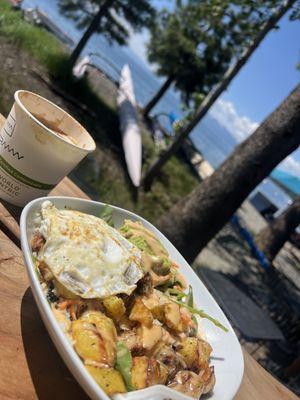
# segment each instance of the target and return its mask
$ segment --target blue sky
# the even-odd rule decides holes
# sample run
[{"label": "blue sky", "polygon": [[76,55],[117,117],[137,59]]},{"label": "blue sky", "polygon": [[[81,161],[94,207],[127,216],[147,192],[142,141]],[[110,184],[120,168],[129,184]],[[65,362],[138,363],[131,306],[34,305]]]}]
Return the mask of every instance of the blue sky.
[{"label": "blue sky", "polygon": [[300,62],[300,21],[294,22],[288,20],[288,15],[279,22],[280,29],[272,31],[268,35],[230,86],[228,91],[224,94],[223,98],[233,102],[236,106],[238,113],[245,114],[251,119],[257,122],[261,122],[270,112],[272,112],[297,84],[300,80],[300,71],[296,69],[296,65]]},{"label": "blue sky", "polygon": [[[220,98],[212,109],[211,114],[224,126],[231,131],[238,140],[242,140],[252,132],[282,101],[300,81],[300,71],[295,68],[300,61],[300,21],[293,22],[289,21],[287,16],[283,17],[279,24],[280,29],[270,32],[231,84],[227,90]],[[144,31],[140,34],[135,35],[131,38],[130,46],[133,51],[147,63],[145,44],[149,38],[148,32]],[[299,149],[279,167],[300,177],[300,151]],[[171,8],[175,0],[153,0],[153,5],[158,8],[165,6]]]}]

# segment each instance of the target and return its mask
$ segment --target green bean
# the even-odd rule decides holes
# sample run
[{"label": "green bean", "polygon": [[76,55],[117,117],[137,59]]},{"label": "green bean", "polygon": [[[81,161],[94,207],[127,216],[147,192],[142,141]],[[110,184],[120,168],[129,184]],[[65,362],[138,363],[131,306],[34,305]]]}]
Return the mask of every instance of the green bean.
[{"label": "green bean", "polygon": [[134,388],[132,382],[131,372],[132,366],[132,357],[130,352],[126,345],[121,341],[117,342],[117,349],[116,368],[121,374],[122,375],[126,385],[128,391],[130,391],[134,390]]}]

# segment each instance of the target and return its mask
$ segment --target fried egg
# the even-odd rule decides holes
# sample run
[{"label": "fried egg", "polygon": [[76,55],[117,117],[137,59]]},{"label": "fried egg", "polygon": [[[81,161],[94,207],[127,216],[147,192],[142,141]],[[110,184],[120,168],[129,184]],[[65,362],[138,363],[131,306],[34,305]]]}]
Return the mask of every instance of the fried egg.
[{"label": "fried egg", "polygon": [[38,260],[45,263],[58,281],[70,291],[83,298],[104,298],[108,296],[122,293],[129,294],[136,288],[136,284],[143,275],[141,264],[141,253],[134,245],[127,240],[115,229],[111,227],[103,220],[95,216],[67,209],[59,210],[49,201],[42,203],[39,227],[38,230],[45,239],[45,243],[36,256]]}]

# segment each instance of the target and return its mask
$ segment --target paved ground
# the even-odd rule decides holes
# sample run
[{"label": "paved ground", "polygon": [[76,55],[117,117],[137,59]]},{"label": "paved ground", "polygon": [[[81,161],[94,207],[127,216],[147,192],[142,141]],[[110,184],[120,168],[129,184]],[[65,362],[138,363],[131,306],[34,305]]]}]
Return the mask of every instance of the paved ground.
[{"label": "paved ground", "polygon": [[[276,258],[274,264],[276,269],[271,268],[269,272],[265,271],[253,256],[247,242],[241,238],[240,234],[231,224],[227,224],[198,256],[193,265],[196,270],[205,267],[225,274],[246,294],[257,304],[267,312],[269,316],[280,328],[287,340],[283,345],[269,342],[256,343],[246,341],[242,338],[246,348],[261,364],[296,392],[300,394],[300,384],[299,377],[284,378],[284,369],[299,352],[299,334],[300,292],[299,283],[300,275],[299,268],[300,262],[299,251],[287,243]],[[253,234],[257,233],[266,223],[262,217],[255,210],[250,203],[245,202],[238,212],[239,219]]]}]

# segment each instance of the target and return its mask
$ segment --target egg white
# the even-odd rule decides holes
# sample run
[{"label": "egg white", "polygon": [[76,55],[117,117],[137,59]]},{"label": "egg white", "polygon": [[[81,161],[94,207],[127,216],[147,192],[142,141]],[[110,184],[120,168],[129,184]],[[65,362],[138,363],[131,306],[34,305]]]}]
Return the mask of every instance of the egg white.
[{"label": "egg white", "polygon": [[143,272],[140,264],[141,254],[139,250],[127,240],[115,229],[111,227],[103,220],[92,215],[66,209],[58,210],[50,201],[46,201],[42,204],[39,229],[46,241],[44,245],[37,255],[38,260],[45,262],[57,280],[73,293],[83,298],[104,298],[108,296],[123,293],[129,294],[135,289],[137,281],[142,278]]}]

